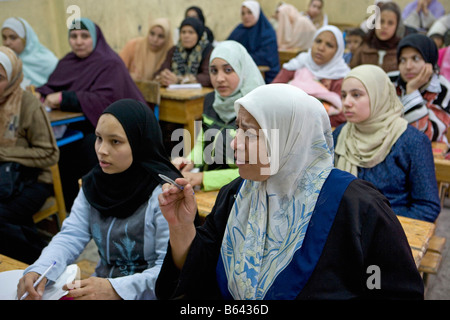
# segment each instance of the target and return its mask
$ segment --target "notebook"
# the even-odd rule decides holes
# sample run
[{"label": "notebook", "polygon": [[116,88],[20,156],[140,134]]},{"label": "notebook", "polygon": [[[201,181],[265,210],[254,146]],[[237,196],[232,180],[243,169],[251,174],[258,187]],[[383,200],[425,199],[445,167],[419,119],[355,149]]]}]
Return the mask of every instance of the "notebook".
[{"label": "notebook", "polygon": [[[77,274],[79,274],[79,267],[75,264],[71,265],[67,266],[65,270],[55,282],[49,285],[47,285],[42,298],[44,300],[58,300],[65,295],[69,292],[61,289],[66,283],[70,283],[77,278]],[[12,270],[10,271],[0,272],[0,300],[17,300],[17,285],[20,279],[22,278],[24,270]]]}]

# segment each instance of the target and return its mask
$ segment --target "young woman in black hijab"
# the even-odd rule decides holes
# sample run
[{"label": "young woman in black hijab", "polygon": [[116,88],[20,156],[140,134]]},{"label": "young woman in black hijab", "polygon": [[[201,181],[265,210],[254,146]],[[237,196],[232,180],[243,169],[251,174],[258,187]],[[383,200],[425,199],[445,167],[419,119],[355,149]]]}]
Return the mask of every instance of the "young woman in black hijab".
[{"label": "young woman in black hijab", "polygon": [[[124,99],[111,104],[100,117],[96,129],[95,149],[99,162],[83,179],[82,187],[75,201],[69,216],[64,222],[62,229],[44,250],[38,260],[26,270],[18,288],[18,297],[28,290],[30,299],[41,299],[47,280],[56,280],[68,265],[74,262],[90,240],[94,238],[100,257],[100,261],[93,276],[80,282],[80,286],[69,291],[68,297],[84,299],[155,299],[154,288],[156,279],[166,252],[169,232],[167,223],[161,213],[157,198],[162,191],[160,184],[166,183],[159,178],[158,174],[162,174],[174,179],[181,176],[178,170],[171,164],[163,146],[160,128],[150,108],[140,102],[130,99]],[[54,259],[56,264],[43,281],[34,289],[33,284]]]}]

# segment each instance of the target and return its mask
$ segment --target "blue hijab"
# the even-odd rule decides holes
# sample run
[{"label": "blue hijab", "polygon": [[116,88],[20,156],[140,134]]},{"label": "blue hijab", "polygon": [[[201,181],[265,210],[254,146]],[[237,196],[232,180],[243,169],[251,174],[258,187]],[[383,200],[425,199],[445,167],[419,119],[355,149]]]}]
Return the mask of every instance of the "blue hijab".
[{"label": "blue hijab", "polygon": [[[279,57],[275,30],[265,16],[259,7],[259,18],[256,24],[249,28],[245,27],[242,23],[235,28],[228,38],[228,40],[234,40],[242,44],[247,50],[250,55],[258,66],[267,66],[271,69],[265,73],[265,82],[270,84],[280,70],[279,61]],[[247,1],[242,4],[244,6]]]}]

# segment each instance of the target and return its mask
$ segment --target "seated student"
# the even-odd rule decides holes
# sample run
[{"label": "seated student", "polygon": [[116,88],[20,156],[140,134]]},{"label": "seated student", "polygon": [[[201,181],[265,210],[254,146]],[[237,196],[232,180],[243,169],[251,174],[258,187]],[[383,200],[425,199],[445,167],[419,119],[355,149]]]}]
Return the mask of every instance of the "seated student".
[{"label": "seated student", "polygon": [[415,0],[408,4],[407,4],[402,13],[402,17],[405,24],[421,31],[428,30],[435,21],[439,18],[445,14],[445,10],[442,4],[437,0]]},{"label": "seated student", "polygon": [[38,36],[36,34],[33,29],[26,20],[16,17],[12,17],[5,20],[2,26],[2,35],[3,45],[13,50],[19,57],[22,60],[24,77],[21,85],[23,89],[31,85],[38,87],[43,85],[47,82],[48,78],[55,68],[58,62],[58,58],[52,52],[39,42]]},{"label": "seated student", "polygon": [[202,9],[197,6],[190,6],[192,7],[187,8],[185,12],[185,18],[189,17],[193,17],[199,19],[203,24],[209,41],[212,45],[214,42],[214,37],[213,33],[210,28],[207,27],[205,22],[205,18]]},{"label": "seated student", "polygon": [[157,18],[150,24],[148,32],[146,36],[133,39],[127,42],[125,46],[119,54],[128,69],[133,80],[153,80],[155,71],[159,69],[166,57],[167,53],[173,45],[169,18]]},{"label": "seated student", "polygon": [[279,57],[277,43],[277,39],[275,31],[261,9],[260,4],[256,1],[243,1],[241,8],[241,15],[242,23],[237,26],[228,37],[228,40],[234,40],[240,43],[245,47],[257,66],[267,66],[270,70],[265,72],[265,82],[270,84],[280,70],[279,61]]},{"label": "seated student", "polygon": [[92,168],[97,161],[93,147],[95,139],[94,130],[99,117],[105,108],[114,101],[124,98],[131,98],[145,102],[141,93],[134,83],[120,57],[110,48],[105,39],[100,28],[89,19],[81,17],[81,20],[75,21],[68,33],[69,42],[72,51],[60,60],[55,70],[51,75],[47,83],[36,90],[44,101],[44,105],[54,109],[65,111],[83,112],[86,117],[86,121],[70,124],[68,128],[83,132],[84,138],[61,147],[61,157],[59,163],[66,207],[70,209],[79,189],[78,180]]},{"label": "seated student", "polygon": [[396,95],[395,89],[386,73],[379,66],[369,65],[365,65],[354,68],[347,76],[342,85],[342,95],[344,111],[348,123],[335,129],[333,133],[335,144],[335,166],[340,169],[351,173],[359,178],[373,183],[389,200],[393,211],[398,215],[434,222],[441,210],[438,192],[431,143],[425,135],[409,125],[406,120],[402,118],[403,106]]},{"label": "seated student", "polygon": [[[26,269],[18,287],[18,297],[28,292],[28,299],[41,299],[46,282],[56,280],[66,267],[74,262],[91,239],[95,241],[101,258],[93,276],[80,282],[80,286],[71,290],[67,296],[76,299],[155,299],[154,287],[166,250],[169,232],[167,223],[162,215],[156,198],[161,192],[159,173],[175,179],[182,176],[170,162],[162,144],[161,132],[157,120],[147,105],[132,99],[122,99],[112,104],[104,110],[97,124],[95,148],[99,163],[83,178],[83,184],[69,216],[64,222],[61,230],[43,251],[39,259]],[[52,261],[56,261],[56,265],[35,289],[32,285]],[[67,284],[62,290],[69,289]]]},{"label": "seated student", "polygon": [[[192,186],[201,186],[205,191],[216,190],[238,177],[238,170],[234,162],[233,154],[226,154],[228,143],[233,139],[236,130],[234,104],[236,100],[245,95],[255,88],[264,84],[264,80],[258,68],[244,47],[236,41],[228,40],[222,42],[213,50],[210,60],[210,71],[211,81],[215,90],[205,97],[203,113],[202,130],[198,136],[197,142],[187,158],[174,158],[172,161]],[[194,166],[199,167],[201,172],[190,172]]]},{"label": "seated student", "polygon": [[438,54],[437,48],[434,42],[426,36],[421,34],[412,34],[402,39],[398,46],[398,51],[399,71],[393,72],[389,74],[397,90],[397,94],[404,106],[403,110],[405,119],[412,125],[426,134],[431,141],[436,141],[448,143],[446,133],[450,125],[450,83],[444,76],[439,75],[437,66]]},{"label": "seated student", "polygon": [[364,64],[373,64],[381,67],[386,72],[398,70],[396,55],[396,49],[401,37],[398,31],[401,24],[401,15],[399,6],[393,2],[386,2],[381,5],[380,12],[380,28],[374,28],[369,31],[364,42],[353,55],[349,65],[352,68]]},{"label": "seated student", "polygon": [[431,38],[435,43],[439,50],[440,49],[441,49],[448,46],[450,44],[446,43],[445,44],[445,39],[446,33],[448,33],[450,29],[450,14],[446,14],[448,15],[443,16],[434,22],[432,26],[430,28],[427,33],[427,36]]},{"label": "seated student", "polygon": [[309,18],[313,23],[317,29],[318,29],[324,26],[328,25],[328,19],[327,15],[323,12],[324,2],[324,0],[311,0],[309,3],[308,8],[306,12],[301,12],[301,14]]},{"label": "seated student", "polygon": [[314,35],[317,29],[309,18],[302,16],[294,6],[289,4],[283,3],[277,9],[277,20],[278,22],[276,30],[277,41],[278,49],[288,49],[297,48],[301,50],[308,50],[312,45]]},{"label": "seated student", "polygon": [[[292,299],[423,299],[423,285],[402,227],[389,205],[387,199],[369,183],[333,167],[333,148],[332,133],[327,114],[319,101],[293,86],[285,84],[270,84],[255,89],[235,103],[239,130],[232,144],[241,177],[221,189],[213,209],[202,226],[195,228],[196,202],[192,187],[184,178],[175,181],[185,187],[183,191],[165,184],[159,197],[160,207],[169,224],[170,236],[169,247],[156,284],[156,294],[159,299],[181,298],[188,299],[267,299],[271,300]],[[369,265],[380,265],[382,274],[378,290],[367,287]]]},{"label": "seated student", "polygon": [[301,53],[296,57],[284,64],[282,69],[272,83],[289,83],[300,88],[309,94],[314,96],[322,101],[329,115],[332,127],[335,127],[346,121],[343,115],[340,98],[341,84],[343,79],[350,70],[350,69],[343,59],[344,47],[344,42],[342,32],[335,26],[328,25],[319,29],[314,36],[312,48],[307,52]]},{"label": "seated student", "polygon": [[362,44],[364,41],[365,35],[364,31],[360,28],[354,28],[347,31],[345,37],[346,46],[346,50],[347,52],[343,54],[344,61],[348,64],[349,64],[353,55],[356,51]]},{"label": "seated student", "polygon": [[159,81],[163,87],[171,84],[198,83],[205,87],[211,87],[211,83],[209,75],[208,64],[210,55],[213,48],[207,37],[203,24],[199,19],[188,17],[183,20],[180,26],[180,39],[177,44],[170,49],[167,54],[165,60],[159,69],[155,73],[155,80]]},{"label": "seated student", "polygon": [[[59,152],[47,115],[41,103],[29,92],[23,90],[20,86],[23,76],[21,59],[10,49],[1,45],[0,50],[0,162],[15,162],[23,165],[23,189],[8,197],[0,197],[0,253],[24,262],[29,263],[38,257],[45,244],[38,235],[31,215],[38,212],[48,197],[53,194],[52,177],[49,167],[58,162]],[[0,190],[3,184],[0,177]]]}]

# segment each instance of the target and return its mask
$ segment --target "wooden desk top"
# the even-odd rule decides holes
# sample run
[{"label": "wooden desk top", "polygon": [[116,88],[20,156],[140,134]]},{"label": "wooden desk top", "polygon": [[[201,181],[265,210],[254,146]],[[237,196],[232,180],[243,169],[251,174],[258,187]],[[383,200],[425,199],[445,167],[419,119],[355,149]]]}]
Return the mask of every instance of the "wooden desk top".
[{"label": "wooden desk top", "polygon": [[[400,216],[397,216],[405,232],[409,244],[410,244],[413,256],[417,266],[418,267],[428,247],[429,242],[435,230],[435,224],[428,222]],[[211,211],[215,203],[218,191],[211,191],[207,192],[201,191],[197,191],[195,194],[197,202],[199,214],[201,218],[205,218]]]},{"label": "wooden desk top", "polygon": [[218,194],[218,191],[209,191],[207,192],[203,191],[196,191],[195,194],[196,199],[198,208],[199,215],[203,218],[205,218],[211,211],[215,203],[216,198]]},{"label": "wooden desk top", "polygon": [[435,159],[444,159],[445,156],[448,151],[448,147],[446,143],[438,142],[432,142],[432,147],[433,155]]},{"label": "wooden desk top", "polygon": [[73,119],[73,118],[84,117],[84,114],[81,112],[67,112],[59,110],[51,110],[53,111],[47,113],[49,116],[50,121],[53,122],[64,120]]},{"label": "wooden desk top", "polygon": [[450,182],[450,160],[442,159],[438,158],[434,158],[436,177],[437,181],[446,182]]},{"label": "wooden desk top", "polygon": [[410,245],[412,250],[413,256],[417,266],[419,266],[420,262],[428,248],[429,242],[435,230],[435,224],[428,222],[420,220],[409,218],[401,216],[397,216],[405,232],[408,242]]},{"label": "wooden desk top", "polygon": [[168,89],[165,87],[161,87],[160,90],[160,94],[162,99],[185,100],[191,100],[204,97],[207,94],[213,91],[215,89],[207,87],[203,87],[199,89]]},{"label": "wooden desk top", "polygon": [[27,264],[11,258],[0,254],[0,272],[8,271],[13,270],[23,270],[27,268],[28,266]]}]

